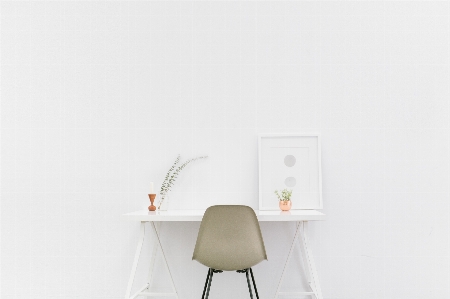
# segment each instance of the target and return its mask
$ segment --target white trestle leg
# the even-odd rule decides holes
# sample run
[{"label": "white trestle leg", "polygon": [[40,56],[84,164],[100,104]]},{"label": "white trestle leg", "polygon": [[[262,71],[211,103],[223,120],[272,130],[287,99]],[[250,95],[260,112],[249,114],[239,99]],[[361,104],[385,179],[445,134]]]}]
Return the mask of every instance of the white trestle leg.
[{"label": "white trestle leg", "polygon": [[141,222],[140,226],[140,230],[138,244],[136,251],[132,269],[127,288],[125,299],[129,299],[130,297],[132,287],[134,280],[141,251],[145,237],[145,222]]},{"label": "white trestle leg", "polygon": [[[148,282],[147,291],[152,287],[153,279],[153,274],[155,263],[158,247],[158,242],[154,241],[156,242],[153,242],[152,255],[151,254],[150,264],[147,282]],[[156,222],[155,226],[158,231],[160,230],[161,222]]]},{"label": "white trestle leg", "polygon": [[156,238],[157,246],[161,252],[164,262],[165,265],[170,277],[171,284],[173,289],[173,293],[158,293],[158,296],[174,296],[177,298],[178,298],[178,294],[175,287],[173,277],[172,275],[163,249],[162,246],[159,235],[158,230],[155,224],[155,222],[151,222],[154,232]]},{"label": "white trestle leg", "polygon": [[[125,299],[132,299],[136,298],[140,296],[153,297],[175,297],[178,299],[178,295],[175,287],[172,275],[169,268],[165,254],[162,247],[158,231],[159,229],[159,224],[155,224],[154,222],[150,222],[154,232],[153,245],[153,249],[151,258],[147,284],[140,288],[136,293],[131,296],[131,292],[134,280],[141,251],[144,242],[145,236],[145,222],[141,222],[139,238],[138,245],[136,251],[134,262],[126,292]],[[155,262],[156,256],[158,249],[161,251],[162,257],[165,265],[168,271],[173,291],[172,293],[159,293],[151,292],[150,290],[153,279],[153,273]]]},{"label": "white trestle leg", "polygon": [[[308,244],[308,241],[306,233],[307,227],[307,221],[301,221],[297,223],[296,230],[289,253],[283,269],[281,277],[276,291],[275,298],[276,299],[280,296],[287,297],[308,296],[312,296],[316,299],[323,299],[321,291],[319,284],[318,277],[314,262],[312,255],[312,252]],[[312,291],[304,292],[280,292],[281,287],[284,277],[286,270],[287,265],[288,265],[296,244],[296,241],[299,236],[301,256],[303,261],[305,274],[309,285]]]},{"label": "white trestle leg", "polygon": [[310,275],[310,285],[315,295],[316,299],[323,299],[317,272],[315,265],[314,259],[312,253],[308,240],[307,233],[307,225],[308,225],[307,221],[303,221],[301,225],[300,233],[301,237],[300,244],[301,242],[301,249],[303,252],[302,256],[305,256],[306,262],[306,267]]}]

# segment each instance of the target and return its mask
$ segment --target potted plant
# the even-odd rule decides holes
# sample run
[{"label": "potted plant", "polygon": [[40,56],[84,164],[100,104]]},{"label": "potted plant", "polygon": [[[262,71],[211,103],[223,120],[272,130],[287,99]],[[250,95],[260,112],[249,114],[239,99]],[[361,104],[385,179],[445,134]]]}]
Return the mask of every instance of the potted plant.
[{"label": "potted plant", "polygon": [[277,196],[279,200],[279,206],[282,211],[289,211],[291,208],[292,204],[290,199],[292,194],[292,190],[284,189],[285,190],[281,190],[281,195],[276,189],[274,192]]},{"label": "potted plant", "polygon": [[161,186],[160,193],[160,199],[159,204],[157,209],[160,210],[167,210],[168,205],[166,199],[166,203],[167,204],[163,205],[164,201],[167,197],[167,194],[171,189],[176,179],[182,170],[191,162],[201,159],[207,158],[209,156],[202,156],[195,158],[190,159],[181,165],[177,167],[177,165],[180,161],[180,155],[178,155],[174,163],[167,173],[165,177],[164,181]]}]

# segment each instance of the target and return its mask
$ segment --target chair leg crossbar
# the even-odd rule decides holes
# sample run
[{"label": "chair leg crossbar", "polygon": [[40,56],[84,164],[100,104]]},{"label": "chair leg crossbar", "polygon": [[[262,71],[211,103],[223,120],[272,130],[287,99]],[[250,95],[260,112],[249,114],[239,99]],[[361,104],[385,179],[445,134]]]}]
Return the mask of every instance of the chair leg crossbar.
[{"label": "chair leg crossbar", "polygon": [[[208,299],[212,280],[214,272],[215,273],[221,273],[224,271],[215,269],[209,268],[203,291],[202,298],[203,299]],[[255,281],[252,269],[248,268],[249,269],[238,270],[235,272],[241,273],[245,273],[246,275],[247,282],[250,295],[250,298],[253,299],[252,289],[251,286],[250,282],[249,275],[250,274],[252,280],[253,286],[256,296],[257,299],[259,299],[258,291],[257,290]]]}]

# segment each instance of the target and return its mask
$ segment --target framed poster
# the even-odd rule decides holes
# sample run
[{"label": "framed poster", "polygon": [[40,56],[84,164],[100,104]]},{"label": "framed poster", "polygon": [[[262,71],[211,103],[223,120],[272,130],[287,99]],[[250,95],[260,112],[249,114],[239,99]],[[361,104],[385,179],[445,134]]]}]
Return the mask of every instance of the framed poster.
[{"label": "framed poster", "polygon": [[320,137],[319,134],[259,134],[258,139],[259,167],[259,210],[279,210],[278,199],[273,191],[287,189],[292,190],[292,209],[323,209],[322,198],[321,157]]}]

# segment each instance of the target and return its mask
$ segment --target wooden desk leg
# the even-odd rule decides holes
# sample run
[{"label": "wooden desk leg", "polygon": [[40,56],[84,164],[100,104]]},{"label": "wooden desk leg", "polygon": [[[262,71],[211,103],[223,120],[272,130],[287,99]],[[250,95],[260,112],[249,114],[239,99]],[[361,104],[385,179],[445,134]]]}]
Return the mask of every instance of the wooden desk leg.
[{"label": "wooden desk leg", "polygon": [[151,222],[153,227],[156,238],[157,244],[160,250],[161,250],[162,256],[170,277],[172,286],[174,293],[167,293],[159,294],[162,296],[169,296],[173,295],[177,298],[179,298],[175,287],[173,278],[168,265],[167,261],[160,239],[159,234],[154,222]]},{"label": "wooden desk leg", "polygon": [[129,299],[130,297],[131,291],[133,284],[140,255],[143,244],[145,237],[145,222],[141,222],[140,229],[139,238],[137,247],[134,260],[133,265],[126,292],[125,299]]},{"label": "wooden desk leg", "polygon": [[300,242],[302,254],[304,258],[304,263],[305,263],[309,273],[309,277],[310,285],[315,295],[316,299],[323,299],[317,272],[314,261],[311,248],[308,243],[307,232],[307,221],[302,221],[300,227]]}]

